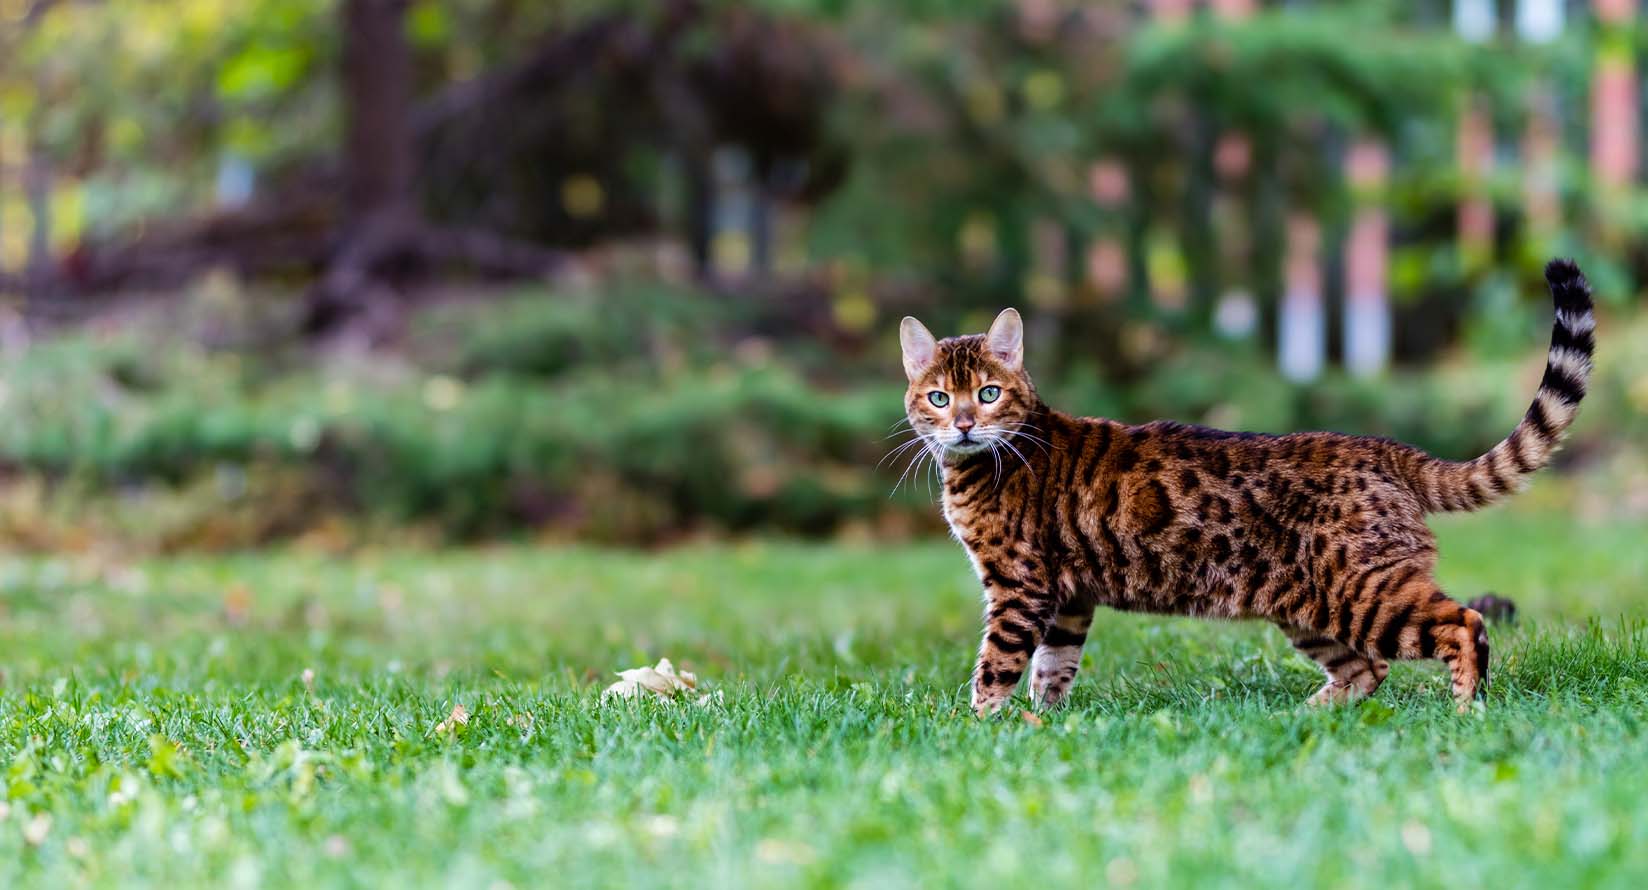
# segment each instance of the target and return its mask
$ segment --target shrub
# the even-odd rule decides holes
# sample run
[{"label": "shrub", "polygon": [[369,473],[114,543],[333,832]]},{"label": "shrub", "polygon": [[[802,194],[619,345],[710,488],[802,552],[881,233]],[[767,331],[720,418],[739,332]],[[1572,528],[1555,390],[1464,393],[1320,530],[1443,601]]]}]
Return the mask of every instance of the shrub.
[{"label": "shrub", "polygon": [[[5,359],[0,384],[0,465],[70,484],[72,491],[128,492],[154,486],[269,503],[273,515],[232,525],[254,535],[291,534],[332,514],[378,524],[428,524],[448,535],[470,537],[543,526],[608,541],[649,542],[696,530],[815,533],[890,520],[934,526],[936,513],[921,479],[888,497],[905,463],[876,464],[900,440],[886,436],[898,417],[903,384],[895,370],[844,364],[809,378],[796,368],[794,343],[751,349],[711,299],[661,290],[635,290],[580,300],[520,299],[503,303],[439,308],[417,319],[405,352],[359,361],[281,363],[249,354],[207,351],[177,337],[157,345],[153,334],[72,332]],[[1121,389],[1081,363],[1041,385],[1052,403],[1068,410],[1138,422],[1159,417],[1251,430],[1328,429],[1393,436],[1450,457],[1473,457],[1509,431],[1534,391],[1540,355],[1511,362],[1475,362],[1362,382],[1334,375],[1305,388],[1282,382],[1263,359],[1239,350],[1185,349],[1161,360],[1142,381]],[[1644,427],[1648,366],[1631,356],[1648,355],[1648,322],[1636,321],[1613,331],[1579,435],[1620,441]],[[202,539],[235,543],[220,521]],[[221,480],[250,477],[253,483],[225,487]]]}]

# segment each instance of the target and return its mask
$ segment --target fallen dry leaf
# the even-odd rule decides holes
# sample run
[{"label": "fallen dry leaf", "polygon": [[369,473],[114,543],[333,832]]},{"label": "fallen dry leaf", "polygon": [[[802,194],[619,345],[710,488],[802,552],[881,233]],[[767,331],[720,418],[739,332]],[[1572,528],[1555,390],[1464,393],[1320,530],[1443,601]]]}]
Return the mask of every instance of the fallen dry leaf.
[{"label": "fallen dry leaf", "polygon": [[224,620],[230,627],[243,627],[249,622],[254,599],[251,589],[243,583],[237,582],[230,587],[224,596],[222,605]]},{"label": "fallen dry leaf", "polygon": [[1029,710],[1021,710],[1020,716],[1023,721],[1028,724],[1035,727],[1040,727],[1044,725],[1043,720],[1037,715]]},{"label": "fallen dry leaf", "polygon": [[644,690],[666,698],[672,698],[681,693],[694,691],[697,687],[696,675],[686,671],[677,672],[669,659],[663,658],[655,666],[619,671],[620,680],[605,689],[602,697],[634,698]]},{"label": "fallen dry leaf", "polygon": [[46,839],[52,826],[52,819],[50,815],[45,813],[35,814],[23,827],[22,831],[24,839],[30,846],[40,846]]},{"label": "fallen dry leaf", "polygon": [[760,840],[755,849],[755,857],[763,863],[772,864],[804,865],[813,862],[816,858],[816,852],[812,847],[800,842],[771,838]]},{"label": "fallen dry leaf", "polygon": [[450,731],[456,731],[458,727],[467,725],[470,719],[470,713],[462,703],[456,703],[447,719],[435,725],[435,733],[444,733]]}]

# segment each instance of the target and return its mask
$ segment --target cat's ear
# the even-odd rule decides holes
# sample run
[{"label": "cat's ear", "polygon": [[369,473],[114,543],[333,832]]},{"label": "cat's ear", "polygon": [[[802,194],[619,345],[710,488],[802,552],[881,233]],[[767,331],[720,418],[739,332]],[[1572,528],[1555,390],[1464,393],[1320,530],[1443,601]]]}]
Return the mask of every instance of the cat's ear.
[{"label": "cat's ear", "polygon": [[1021,318],[1016,309],[1008,308],[999,313],[985,337],[992,356],[1011,370],[1020,370],[1023,362],[1023,326]]},{"label": "cat's ear", "polygon": [[902,321],[900,327],[900,339],[903,356],[903,364],[908,377],[914,382],[936,356],[937,348],[936,340],[927,328],[918,320],[912,316],[906,316]]}]

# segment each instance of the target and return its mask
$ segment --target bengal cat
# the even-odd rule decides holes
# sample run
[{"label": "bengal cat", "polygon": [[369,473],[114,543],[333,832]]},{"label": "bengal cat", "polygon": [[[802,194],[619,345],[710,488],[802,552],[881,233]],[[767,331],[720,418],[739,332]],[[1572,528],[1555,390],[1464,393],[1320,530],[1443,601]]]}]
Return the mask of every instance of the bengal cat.
[{"label": "bengal cat", "polygon": [[1032,693],[1038,705],[1056,705],[1069,692],[1096,606],[1159,613],[1270,620],[1327,675],[1311,703],[1342,702],[1373,694],[1386,677],[1390,658],[1442,660],[1451,670],[1453,695],[1463,711],[1488,681],[1489,645],[1481,615],[1447,596],[1433,579],[1437,550],[1425,513],[1477,509],[1518,489],[1528,475],[1547,464],[1576,414],[1591,373],[1595,326],[1590,288],[1574,262],[1555,259],[1544,270],[1556,308],[1546,371],[1527,414],[1505,440],[1472,461],[1452,462],[1388,439],[1319,432],[1279,435],[1227,432],[1161,420],[1140,426],[1063,414],[1043,403],[1023,365],[1022,322],[1015,309],[1003,310],[986,334],[936,340],[920,322],[907,316],[901,325],[907,416],[916,436],[941,467],[943,513],[984,587],[985,628],[972,681],[972,707],[981,717],[1002,707],[1032,664]]}]

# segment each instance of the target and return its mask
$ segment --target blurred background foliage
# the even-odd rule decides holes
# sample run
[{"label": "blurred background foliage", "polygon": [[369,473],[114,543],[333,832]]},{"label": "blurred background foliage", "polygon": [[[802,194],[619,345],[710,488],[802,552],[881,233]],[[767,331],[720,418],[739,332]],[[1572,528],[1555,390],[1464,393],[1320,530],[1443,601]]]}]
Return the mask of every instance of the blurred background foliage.
[{"label": "blurred background foliage", "polygon": [[928,482],[887,461],[903,388],[893,330],[907,312],[945,333],[980,329],[1003,304],[1027,311],[1033,371],[1055,406],[1134,421],[1163,417],[1259,431],[1327,428],[1400,437],[1454,458],[1476,454],[1509,430],[1535,386],[1550,313],[1538,272],[1549,255],[1577,256],[1606,304],[1599,381],[1566,459],[1640,479],[1635,444],[1648,424],[1648,328],[1639,314],[1648,208],[1639,184],[1637,61],[1648,35],[1631,2],[1063,2],[1059,0],[555,0],[0,0],[0,540],[18,547],[235,547],[296,538],[336,547],[375,534],[468,539],[529,532],[653,544],[697,533],[909,534],[935,528]]}]

